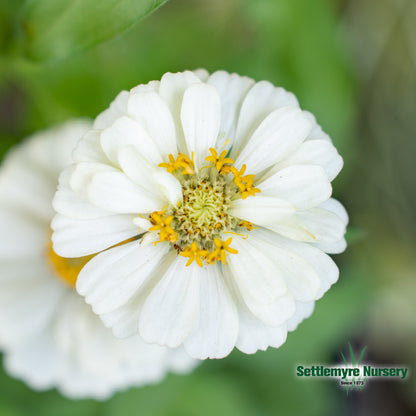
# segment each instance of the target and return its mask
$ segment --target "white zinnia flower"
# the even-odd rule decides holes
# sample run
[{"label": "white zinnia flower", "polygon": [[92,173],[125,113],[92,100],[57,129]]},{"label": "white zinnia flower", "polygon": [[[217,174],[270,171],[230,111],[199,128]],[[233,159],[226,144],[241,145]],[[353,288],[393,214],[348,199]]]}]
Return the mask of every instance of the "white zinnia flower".
[{"label": "white zinnia flower", "polygon": [[173,350],[147,344],[136,337],[125,340],[116,339],[73,288],[73,284],[78,272],[87,259],[65,259],[58,256],[52,250],[50,240],[51,232],[49,224],[53,214],[51,203],[60,172],[70,158],[70,154],[77,140],[92,125],[85,121],[75,121],[58,128],[38,134],[9,154],[0,170],[0,346],[3,351],[6,369],[10,374],[22,379],[34,388],[41,390],[56,387],[64,394],[73,398],[92,397],[102,399],[121,389],[131,386],[160,381],[168,370],[185,372],[196,364],[183,350]]},{"label": "white zinnia flower", "polygon": [[225,357],[235,346],[244,352],[251,353],[269,346],[278,347],[285,341],[287,332],[312,313],[314,301],[322,296],[338,278],[338,268],[327,254],[344,251],[347,216],[341,204],[331,198],[331,181],[341,169],[342,161],[330,139],[321,129],[311,114],[301,110],[294,95],[265,81],[255,83],[252,79],[220,71],[211,74],[201,70],[195,72],[167,73],[161,79],[120,93],[108,109],[98,116],[92,129],[80,141],[73,155],[74,164],[63,172],[53,205],[58,213],[52,222],[54,248],[59,255],[79,257],[99,252],[129,238],[136,240],[97,255],[80,273],[76,288],[117,337],[128,337],[138,332],[147,342],[176,347],[182,344],[191,356],[202,359]]}]

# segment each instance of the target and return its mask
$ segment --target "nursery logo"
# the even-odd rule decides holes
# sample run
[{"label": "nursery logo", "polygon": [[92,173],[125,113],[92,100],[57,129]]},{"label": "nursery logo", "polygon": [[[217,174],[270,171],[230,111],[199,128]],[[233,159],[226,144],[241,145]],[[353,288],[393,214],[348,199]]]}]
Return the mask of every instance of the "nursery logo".
[{"label": "nursery logo", "polygon": [[358,354],[354,352],[350,343],[348,343],[350,357],[347,359],[343,352],[340,353],[344,363],[344,365],[327,366],[323,365],[316,365],[308,366],[298,365],[296,368],[296,376],[309,378],[331,378],[337,380],[341,388],[345,389],[347,395],[353,390],[362,391],[365,386],[371,379],[380,378],[387,378],[395,380],[404,380],[408,377],[409,371],[408,367],[386,366],[382,367],[363,362],[363,358],[367,349],[366,345]]}]

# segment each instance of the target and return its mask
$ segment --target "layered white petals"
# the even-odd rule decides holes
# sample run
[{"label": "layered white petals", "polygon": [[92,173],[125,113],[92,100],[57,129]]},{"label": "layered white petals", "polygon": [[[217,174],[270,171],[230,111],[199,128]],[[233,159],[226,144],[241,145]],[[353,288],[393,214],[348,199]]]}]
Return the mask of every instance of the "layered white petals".
[{"label": "layered white petals", "polygon": [[[287,285],[282,271],[277,268],[275,262],[263,252],[263,247],[248,239],[247,241],[237,238],[233,240],[233,247],[239,252],[236,255],[228,256],[229,268],[244,301],[251,312],[261,320],[271,326],[278,326],[294,313],[294,301],[292,296],[287,293]],[[287,312],[289,316],[283,316]]]},{"label": "layered white petals", "polygon": [[332,190],[331,185],[323,168],[318,166],[308,165],[304,166],[300,165],[295,165],[283,169],[270,176],[264,181],[256,185],[261,191],[261,195],[271,196],[284,199],[289,201],[298,209],[306,209],[317,206],[325,201],[331,196]]},{"label": "layered white petals", "polygon": [[118,165],[118,153],[123,147],[130,146],[134,146],[146,160],[156,166],[163,161],[159,150],[153,140],[144,129],[135,121],[128,117],[124,116],[119,118],[109,127],[104,130],[101,134],[101,145],[103,150],[110,161],[116,166]]},{"label": "layered white petals", "polygon": [[70,179],[75,169],[75,165],[70,166],[62,172],[59,178],[59,184],[53,200],[53,207],[57,213],[67,216],[71,216],[75,219],[89,219],[107,216],[112,214],[110,212],[99,208],[93,205],[83,196],[73,190],[70,186]]},{"label": "layered white petals", "polygon": [[232,296],[235,301],[238,313],[239,327],[238,336],[236,342],[236,347],[243,352],[249,354],[253,354],[259,350],[265,350],[270,346],[277,348],[281,346],[286,341],[287,333],[286,325],[282,325],[274,327],[266,325],[252,314],[248,309],[238,289],[230,272],[229,268],[224,268],[224,277],[228,283]]},{"label": "layered white petals", "polygon": [[54,232],[52,238],[54,251],[61,256],[71,258],[84,256],[94,254],[137,235],[138,231],[137,226],[133,223],[134,215],[113,215],[105,217],[85,220],[71,219],[58,213],[52,221],[51,226]]},{"label": "layered white petals", "polygon": [[287,335],[287,330],[285,325],[275,327],[266,325],[261,321],[259,320],[247,310],[244,309],[240,311],[239,318],[239,334],[236,343],[236,347],[241,351],[247,354],[253,354],[259,350],[264,351],[268,349],[268,347],[278,348],[286,341]]},{"label": "layered white petals", "polygon": [[160,168],[156,168],[147,162],[133,146],[126,146],[119,151],[118,158],[121,169],[128,178],[159,200],[165,198],[172,204],[175,205],[182,201],[182,189],[178,180],[172,175]]},{"label": "layered white petals", "polygon": [[[294,211],[293,215],[279,216],[274,215],[270,212],[269,217],[263,217],[258,219],[255,223],[278,233],[288,238],[298,241],[302,241],[310,243],[332,243],[337,242],[344,237],[346,229],[346,224],[336,215],[329,211],[319,207],[315,207],[308,210]],[[257,218],[250,213],[248,214],[239,207],[238,209],[239,217],[251,221]]]},{"label": "layered white petals", "polygon": [[[93,305],[94,312],[98,314],[108,313],[127,303],[136,293],[157,268],[158,264],[166,254],[169,249],[168,243],[163,243],[156,246],[150,245],[142,248],[139,241],[134,241],[101,253],[93,258],[83,269],[79,275],[77,281],[77,291],[84,296],[87,303]],[[106,277],[111,275],[111,279]]]},{"label": "layered white petals", "polygon": [[119,172],[116,168],[103,163],[91,162],[81,162],[74,165],[73,170],[70,175],[69,182],[69,187],[80,196],[85,198],[87,193],[87,189],[94,175],[103,172]]},{"label": "layered white petals", "polygon": [[288,218],[292,218],[295,213],[295,207],[289,202],[283,199],[269,196],[262,196],[261,194],[254,197],[256,198],[247,198],[243,200],[239,200],[233,201],[230,211],[235,217],[251,222],[258,225],[271,226],[274,224],[279,224]]},{"label": "layered white petals", "polygon": [[225,283],[224,278],[218,266],[203,268],[198,276],[200,289],[199,300],[200,298],[198,320],[193,330],[184,342],[185,349],[190,356],[201,359],[212,358],[222,358],[229,354],[234,347],[238,334],[238,319],[237,310],[230,292]]},{"label": "layered white petals", "polygon": [[108,163],[109,161],[101,146],[100,140],[101,140],[101,130],[91,130],[84,134],[82,138],[77,144],[75,148],[72,152],[72,158],[74,162],[87,162]]},{"label": "layered white petals", "polygon": [[220,97],[215,87],[204,84],[198,84],[189,87],[184,94],[181,110],[181,120],[188,152],[189,155],[194,155],[194,162],[197,168],[201,168],[205,163],[204,161],[209,153],[209,149],[215,147],[220,127],[221,113],[221,104]]},{"label": "layered white petals", "polygon": [[181,123],[178,122],[181,116],[181,110],[184,92],[190,86],[201,82],[199,78],[191,71],[186,71],[182,73],[168,73],[164,74],[160,82],[159,93],[168,106],[175,122],[176,134],[178,149],[181,153],[186,152],[186,145],[183,131]]},{"label": "layered white petals", "polygon": [[332,143],[325,140],[306,140],[291,154],[286,158],[278,162],[266,175],[270,175],[286,167],[294,165],[317,165],[322,167],[326,172],[330,181],[332,181],[339,173],[343,166],[343,160]]},{"label": "layered white petals", "polygon": [[148,134],[154,141],[161,155],[165,158],[170,154],[176,156],[177,151],[175,125],[171,114],[168,107],[158,93],[152,91],[144,92],[131,93],[129,97],[127,110],[129,115],[137,121],[139,125],[145,129]]},{"label": "layered white petals", "polygon": [[338,280],[339,271],[336,265],[332,259],[322,251],[311,245],[306,243],[294,241],[267,230],[263,229],[255,230],[255,237],[267,243],[292,252],[296,254],[308,263],[315,271],[320,280],[319,288],[316,293],[315,299],[319,299],[328,290],[330,286]]},{"label": "layered white petals", "polygon": [[[335,214],[342,221],[345,226],[347,226],[349,219],[347,212],[343,205],[340,202],[333,198],[331,198],[321,204],[320,207],[325,209]],[[315,246],[327,253],[334,254],[339,254],[346,250],[347,243],[344,235],[339,240],[332,242],[322,242],[314,243],[314,247]]]},{"label": "layered white petals", "polygon": [[108,109],[105,110],[96,117],[93,127],[100,130],[110,126],[115,120],[125,114],[127,109],[127,105],[129,94],[127,91],[121,91],[113,101]]},{"label": "layered white petals", "polygon": [[315,306],[315,302],[296,302],[296,311],[294,315],[287,321],[287,330],[291,332],[295,330],[302,321],[308,318],[312,315]]},{"label": "layered white petals", "polygon": [[250,88],[254,85],[254,81],[251,78],[239,76],[238,74],[230,74],[225,71],[218,71],[207,77],[206,82],[216,88],[221,98],[221,115],[220,134],[217,145],[220,149],[227,140],[231,142],[227,145],[228,149],[232,145],[231,140],[235,135],[239,119],[239,115],[242,103]]},{"label": "layered white petals", "polygon": [[139,326],[141,335],[146,342],[155,343],[161,345],[166,345],[172,348],[179,346],[186,338],[190,333],[198,320],[200,296],[199,285],[199,267],[194,263],[188,267],[185,267],[187,260],[182,257],[178,256],[166,272],[162,279],[159,281],[150,293],[143,306],[140,316],[140,321]]},{"label": "layered white petals", "polygon": [[121,172],[104,172],[96,174],[92,177],[87,189],[87,196],[90,202],[96,206],[107,211],[120,214],[137,213],[150,213],[159,209],[163,204],[163,200],[157,197],[145,189],[137,185],[129,179]]},{"label": "layered white petals", "polygon": [[267,81],[260,81],[253,86],[248,92],[243,101],[240,112],[233,147],[233,157],[239,153],[247,143],[249,139],[260,124],[270,113],[277,109],[288,106],[298,106],[298,102],[296,98],[293,94],[286,91],[282,88],[276,87]]},{"label": "layered white petals", "polygon": [[312,126],[309,120],[298,107],[292,106],[287,106],[274,111],[266,117],[255,131],[239,155],[236,161],[236,165],[239,169],[244,163],[247,167],[247,171],[253,174],[257,174],[272,165],[280,161],[300,145],[304,141],[311,130]]},{"label": "layered white petals", "polygon": [[[221,71],[210,74],[204,70],[165,74],[161,80],[138,86],[116,98],[108,110],[100,115],[92,131],[84,136],[73,153],[75,167],[63,176],[54,204],[59,214],[53,222],[55,249],[69,257],[100,252],[84,269],[78,281],[78,290],[116,337],[129,337],[139,333],[146,342],[175,347],[182,345],[193,358],[224,358],[235,346],[247,353],[279,346],[285,341],[288,330],[292,330],[312,313],[315,302],[338,279],[338,268],[326,253],[342,252],[346,244],[344,236],[348,219],[342,205],[332,199],[331,180],[339,173],[343,162],[329,138],[309,112],[302,111],[294,95],[265,81],[255,83],[252,79]],[[192,252],[183,253],[184,246],[189,249],[193,238],[191,229],[188,238],[175,217],[175,209],[190,200],[183,198],[184,189],[200,179],[186,171],[188,159],[192,161],[197,175],[207,174],[208,181],[214,181],[216,174],[207,161],[211,147],[235,161],[234,166],[239,170],[246,166],[239,183],[237,171],[220,171],[222,179],[230,183],[223,190],[230,193],[230,206],[224,206],[227,215],[232,216],[232,227],[223,234],[214,236],[225,242],[232,237],[225,263],[208,264],[207,253],[195,258],[207,264],[199,267]],[[165,224],[155,216],[148,216],[156,211],[172,218]],[[209,245],[196,237],[200,249],[212,250]],[[164,226],[171,242],[160,242]],[[136,241],[115,248],[130,237],[137,237]],[[251,185],[259,191],[250,196]],[[190,254],[190,259],[177,254]],[[201,203],[201,209],[211,209]]]}]

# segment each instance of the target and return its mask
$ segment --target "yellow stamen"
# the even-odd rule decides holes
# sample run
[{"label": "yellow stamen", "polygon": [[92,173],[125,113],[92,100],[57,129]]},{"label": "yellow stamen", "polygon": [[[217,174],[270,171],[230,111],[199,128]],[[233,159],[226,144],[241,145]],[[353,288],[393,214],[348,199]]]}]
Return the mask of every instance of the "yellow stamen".
[{"label": "yellow stamen", "polygon": [[239,172],[235,167],[231,167],[231,170],[234,175],[234,181],[240,190],[242,195],[242,199],[246,199],[249,196],[255,196],[255,193],[261,192],[261,190],[253,186],[253,182],[256,175],[247,175],[243,176],[246,169],[246,165],[244,164]]},{"label": "yellow stamen", "polygon": [[223,234],[231,234],[239,236],[244,238],[245,239],[249,238],[248,237],[248,234],[242,234],[231,231],[228,231]]},{"label": "yellow stamen", "polygon": [[252,223],[244,220],[245,221],[241,221],[238,225],[241,227],[245,227],[248,231],[250,231],[255,228]]},{"label": "yellow stamen", "polygon": [[189,259],[185,266],[187,266],[191,265],[195,260],[199,266],[203,268],[203,265],[202,260],[205,259],[206,255],[208,254],[207,250],[200,250],[197,245],[194,241],[191,246],[186,247],[186,248],[179,254],[184,257],[189,257]]},{"label": "yellow stamen", "polygon": [[234,160],[230,158],[226,158],[227,150],[223,150],[219,157],[214,148],[210,148],[211,156],[209,156],[204,160],[211,162],[216,168],[218,172],[222,173],[226,173],[228,174],[231,170],[231,166],[224,166],[227,164],[234,164]]},{"label": "yellow stamen", "polygon": [[210,264],[214,263],[216,261],[220,261],[224,264],[226,264],[226,259],[227,253],[236,254],[238,253],[238,250],[229,247],[232,241],[232,237],[228,238],[225,242],[217,238],[214,239],[214,243],[216,247],[214,251],[207,256],[207,263]]},{"label": "yellow stamen", "polygon": [[175,161],[173,154],[169,154],[169,163],[160,163],[159,166],[167,169],[167,172],[172,173],[182,168],[183,169],[181,173],[184,175],[191,175],[195,173],[193,168],[194,164],[189,158],[189,157],[181,153],[179,153]]},{"label": "yellow stamen", "polygon": [[169,216],[164,219],[164,211],[156,211],[150,214],[149,219],[153,227],[149,228],[149,231],[159,231],[159,237],[161,242],[166,241],[170,241],[168,242],[175,243],[178,239],[177,235],[170,225],[173,219],[173,216]]}]

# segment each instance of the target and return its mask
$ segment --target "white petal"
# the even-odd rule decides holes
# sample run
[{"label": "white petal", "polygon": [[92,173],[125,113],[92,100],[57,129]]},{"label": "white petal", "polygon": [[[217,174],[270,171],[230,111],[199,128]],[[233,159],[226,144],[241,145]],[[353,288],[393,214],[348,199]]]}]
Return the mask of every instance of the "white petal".
[{"label": "white petal", "polygon": [[198,69],[192,71],[201,81],[206,82],[208,79],[210,75],[208,71],[206,69],[202,68],[198,68]]},{"label": "white petal", "polygon": [[281,346],[285,342],[287,334],[286,326],[282,325],[275,327],[268,326],[258,319],[249,311],[233,281],[233,277],[229,274],[229,270],[225,267],[224,272],[233,297],[237,303],[237,307],[239,319],[239,331],[236,343],[236,347],[245,353],[252,354],[259,350],[265,350],[270,346],[277,348]]},{"label": "white petal", "polygon": [[249,311],[240,312],[239,319],[239,335],[236,344],[237,348],[244,353],[249,354],[253,354],[259,350],[265,351],[270,346],[278,349],[286,340],[287,336],[287,330],[285,325],[283,325],[276,327],[267,326],[259,320],[254,317]]},{"label": "white petal", "polygon": [[47,389],[52,388],[55,384],[64,367],[63,356],[61,352],[56,349],[53,341],[47,332],[40,332],[37,336],[32,338],[29,345],[23,343],[18,347],[13,349],[10,353],[6,354],[4,363],[8,373],[23,379],[34,389]]},{"label": "white petal", "polygon": [[126,305],[124,305],[116,310],[106,314],[101,314],[100,317],[106,327],[111,328],[112,333],[116,338],[123,339],[131,337],[138,333],[138,325],[141,308],[141,303],[137,306],[133,303]]},{"label": "white petal", "polygon": [[105,153],[111,162],[116,166],[118,166],[118,157],[119,153],[122,148],[130,145],[135,147],[146,160],[156,166],[163,161],[158,149],[152,139],[140,125],[129,117],[123,116],[115,121],[112,125],[104,130],[101,135],[101,145]]},{"label": "white petal", "polygon": [[[34,165],[29,161],[23,160],[19,161],[10,159],[7,165],[3,167],[0,177],[0,200],[2,205],[14,210],[29,212],[32,217],[36,217],[41,221],[48,221],[53,213],[51,203],[51,199],[56,186],[56,178]],[[34,176],[33,172],[38,172]]]},{"label": "white petal", "polygon": [[313,236],[314,241],[318,242],[330,242],[339,241],[344,235],[346,231],[345,223],[336,215],[330,211],[320,208],[312,208],[312,209],[297,212],[296,217],[296,226],[307,230],[308,234]]},{"label": "white petal", "polygon": [[171,174],[160,168],[156,168],[148,163],[133,146],[128,146],[120,150],[118,158],[121,168],[132,181],[139,185],[152,194],[158,199],[165,198],[172,204],[175,205],[179,202],[182,202],[182,188],[180,182]]},{"label": "white petal", "polygon": [[161,192],[164,198],[168,200],[171,204],[176,206],[183,201],[183,195],[181,183],[171,174],[162,170],[153,172],[153,178],[156,183],[158,188]]},{"label": "white petal", "polygon": [[181,109],[184,92],[190,85],[202,82],[195,74],[190,71],[186,71],[181,73],[168,73],[164,74],[160,82],[159,91],[160,96],[162,97],[168,106],[173,117],[176,129],[176,135],[179,151],[186,154],[186,144],[180,120]]},{"label": "white petal", "polygon": [[37,133],[18,150],[21,159],[17,166],[24,166],[29,165],[33,169],[39,173],[37,175],[40,179],[44,174],[47,181],[53,180],[54,181],[63,167],[71,163],[71,155],[72,151],[79,140],[91,127],[91,121],[86,119],[72,119],[62,124]]},{"label": "white petal", "polygon": [[163,206],[163,200],[150,192],[132,182],[124,173],[118,172],[103,172],[93,176],[87,190],[88,199],[96,206],[110,212],[123,214],[128,213],[136,214],[139,213],[150,213],[159,209]]},{"label": "white petal", "polygon": [[89,130],[78,142],[75,148],[72,153],[72,158],[74,162],[86,162],[109,163],[108,159],[102,149],[100,140],[101,136],[101,131],[97,130]]},{"label": "white petal", "polygon": [[329,254],[339,254],[345,251],[347,247],[347,242],[345,238],[343,238],[335,242],[317,243],[312,243],[314,246],[325,252]]},{"label": "white petal", "polygon": [[127,176],[130,179],[138,185],[148,191],[154,191],[156,185],[152,177],[154,171],[156,171],[155,166],[151,165],[137,150],[134,146],[128,145],[120,150],[118,154],[118,161],[121,169]]},{"label": "white petal", "polygon": [[268,196],[256,195],[254,197],[250,196],[245,199],[234,200],[230,209],[230,214],[238,218],[254,223],[254,224],[267,226],[277,224],[279,223],[288,217],[291,218],[295,212],[294,206],[289,202],[282,199]]},{"label": "white petal", "polygon": [[267,256],[273,261],[281,276],[283,276],[290,291],[293,295],[295,299],[304,302],[310,301],[315,299],[320,285],[320,280],[318,275],[312,266],[302,257],[292,251],[266,241],[258,230],[254,230],[249,233],[248,238],[252,244],[256,244],[257,247],[261,247],[263,254]]},{"label": "white petal", "polygon": [[296,310],[295,314],[292,318],[288,320],[287,325],[288,332],[289,331],[294,331],[302,321],[308,318],[312,315],[315,306],[315,302],[309,302],[305,303],[301,302],[296,302]]},{"label": "white petal", "polygon": [[267,321],[267,324],[276,326],[280,324],[280,316],[275,313],[277,309],[286,307],[291,308],[290,303],[294,303],[290,297],[285,297],[287,290],[287,286],[284,277],[281,272],[276,266],[272,258],[264,253],[264,245],[260,245],[248,238],[247,241],[237,237],[233,238],[232,247],[238,250],[238,254],[231,254],[227,257],[228,265],[223,266],[224,269],[229,267],[230,273],[234,278],[243,299],[250,311],[260,319]]},{"label": "white petal", "polygon": [[185,137],[188,153],[190,155],[194,154],[194,160],[197,168],[201,168],[205,163],[205,159],[209,154],[209,148],[214,148],[217,140],[221,117],[221,103],[219,95],[215,87],[205,84],[199,84],[191,86],[185,91],[181,111],[181,120]]},{"label": "white petal", "polygon": [[330,181],[332,181],[339,173],[343,166],[343,160],[332,143],[326,140],[307,140],[289,156],[275,165],[266,175],[270,175],[288,166],[295,165],[317,165],[323,167],[327,174]]},{"label": "white petal", "polygon": [[345,224],[340,220],[338,216],[327,210],[318,207],[307,210],[297,211],[294,215],[285,217],[278,222],[264,221],[261,225],[286,237],[294,240],[315,243],[328,243],[337,242],[344,237],[346,229]]},{"label": "white petal", "polygon": [[145,92],[155,92],[157,93],[159,91],[160,81],[156,80],[152,80],[146,84],[141,84],[131,89],[129,93],[133,94]]},{"label": "white petal", "polygon": [[[216,71],[211,75],[207,81],[207,83],[216,87],[221,99],[221,114],[220,137],[216,147],[220,149],[225,141],[234,139],[242,103],[248,91],[255,83],[253,79],[235,74],[230,74],[225,71]],[[232,142],[229,146],[227,147],[232,147]]]},{"label": "white petal", "polygon": [[335,263],[330,257],[320,250],[309,244],[290,240],[275,233],[263,229],[255,230],[256,238],[261,238],[265,241],[287,250],[292,251],[307,261],[315,270],[321,281],[320,287],[316,295],[316,299],[319,299],[328,290],[330,286],[338,280],[339,271]]},{"label": "white petal", "polygon": [[185,341],[184,345],[187,352],[191,357],[200,359],[213,358],[222,358],[229,354],[234,347],[237,338],[238,330],[238,318],[236,309],[234,302],[224,281],[224,277],[217,266],[209,266],[200,270],[198,278],[200,281],[200,296],[199,319],[193,331]]},{"label": "white petal", "polygon": [[121,117],[126,114],[127,110],[127,103],[129,95],[128,91],[121,91],[110,105],[110,107],[99,114],[96,118],[94,122],[94,129],[102,130],[108,127],[113,124],[115,120]]},{"label": "white petal", "polygon": [[285,158],[289,153],[294,151],[306,138],[312,127],[311,123],[298,107],[288,106],[276,110],[267,116],[253,134],[241,152],[236,161],[235,165],[239,168],[245,163],[247,166],[247,172],[251,174],[256,174]]},{"label": "white petal", "polygon": [[106,164],[101,163],[89,162],[81,162],[74,165],[75,168],[72,171],[69,180],[69,184],[72,190],[82,197],[85,197],[87,188],[91,181],[94,175],[100,172],[117,172],[119,171],[115,168]]},{"label": "white petal", "polygon": [[[320,207],[326,209],[331,212],[337,215],[346,226],[349,221],[348,213],[341,203],[333,198],[330,198],[329,200],[321,204]],[[347,246],[346,238],[344,237],[339,240],[334,242],[324,242],[314,243],[312,244],[327,253],[334,254],[338,254],[344,252]]]},{"label": "white petal", "polygon": [[304,113],[311,121],[313,125],[313,127],[309,135],[307,140],[324,140],[329,142],[332,143],[332,141],[330,137],[323,131],[321,126],[317,123],[315,116],[311,113],[307,111],[304,111]]},{"label": "white petal", "polygon": [[164,243],[142,247],[139,241],[134,241],[118,247],[112,248],[96,256],[86,264],[80,273],[77,280],[77,290],[81,295],[85,296],[85,301],[92,306],[95,313],[100,314],[110,312],[120,307],[130,300],[142,286],[146,280],[150,278],[157,268],[163,256],[165,256],[169,248],[169,244]]},{"label": "white petal", "polygon": [[26,257],[34,258],[32,257],[42,256],[45,248],[42,244],[46,244],[48,236],[48,221],[40,221],[35,217],[30,217],[30,212],[20,212],[17,210],[7,210],[1,207],[0,226],[0,234],[2,238],[0,240],[0,258],[9,260],[14,259],[22,259]]},{"label": "white petal", "polygon": [[291,202],[297,209],[307,209],[318,205],[327,200],[330,196],[332,192],[332,187],[323,168],[316,166],[305,166],[300,165],[293,166],[283,169],[257,185],[261,192],[262,196],[266,195],[287,200]]},{"label": "white petal", "polygon": [[134,215],[114,215],[96,219],[86,220],[81,220],[71,219],[57,214],[52,221],[51,226],[54,231],[52,235],[53,246],[54,250],[58,255],[71,258],[76,257],[80,257],[96,253],[130,238],[138,235],[138,227],[133,223]]},{"label": "white petal", "polygon": [[146,131],[155,143],[161,155],[165,158],[170,154],[176,156],[177,154],[175,127],[172,116],[168,107],[159,94],[152,92],[140,92],[136,93],[131,93],[128,102],[128,111],[131,117],[135,119]]},{"label": "white petal", "polygon": [[91,204],[88,200],[72,190],[70,187],[70,179],[75,170],[75,165],[70,166],[62,172],[59,178],[59,184],[53,200],[53,206],[56,212],[74,219],[87,219],[98,218],[112,214],[107,211],[103,210]]},{"label": "white petal", "polygon": [[199,267],[195,262],[187,267],[185,265],[188,259],[178,256],[177,257],[164,276],[154,288],[144,303],[140,318],[139,328],[140,334],[146,342],[155,343],[173,348],[181,344],[191,332],[198,320],[199,298]]},{"label": "white petal", "polygon": [[320,207],[329,211],[337,215],[342,221],[345,225],[347,225],[349,221],[349,217],[347,212],[344,206],[337,200],[333,198],[331,198],[321,204]]},{"label": "white petal", "polygon": [[262,81],[255,84],[248,92],[242,104],[237,126],[236,137],[233,146],[232,158],[240,152],[259,125],[270,113],[279,108],[287,106],[298,106],[298,102],[295,96],[291,93],[286,91],[283,88],[277,87],[266,81]]},{"label": "white petal", "polygon": [[[141,233],[145,231],[149,231],[147,230],[152,227],[152,225],[150,221],[148,219],[140,217],[136,217],[133,219],[133,223],[139,227],[140,234]],[[156,234],[158,235],[157,232]]]},{"label": "white petal", "polygon": [[35,262],[31,262],[33,270],[24,276],[21,276],[15,281],[2,282],[2,290],[0,294],[0,346],[8,348],[13,348],[23,342],[25,342],[39,332],[46,328],[52,320],[63,293],[66,289],[60,282],[51,280],[51,271],[44,265],[38,266]]}]

